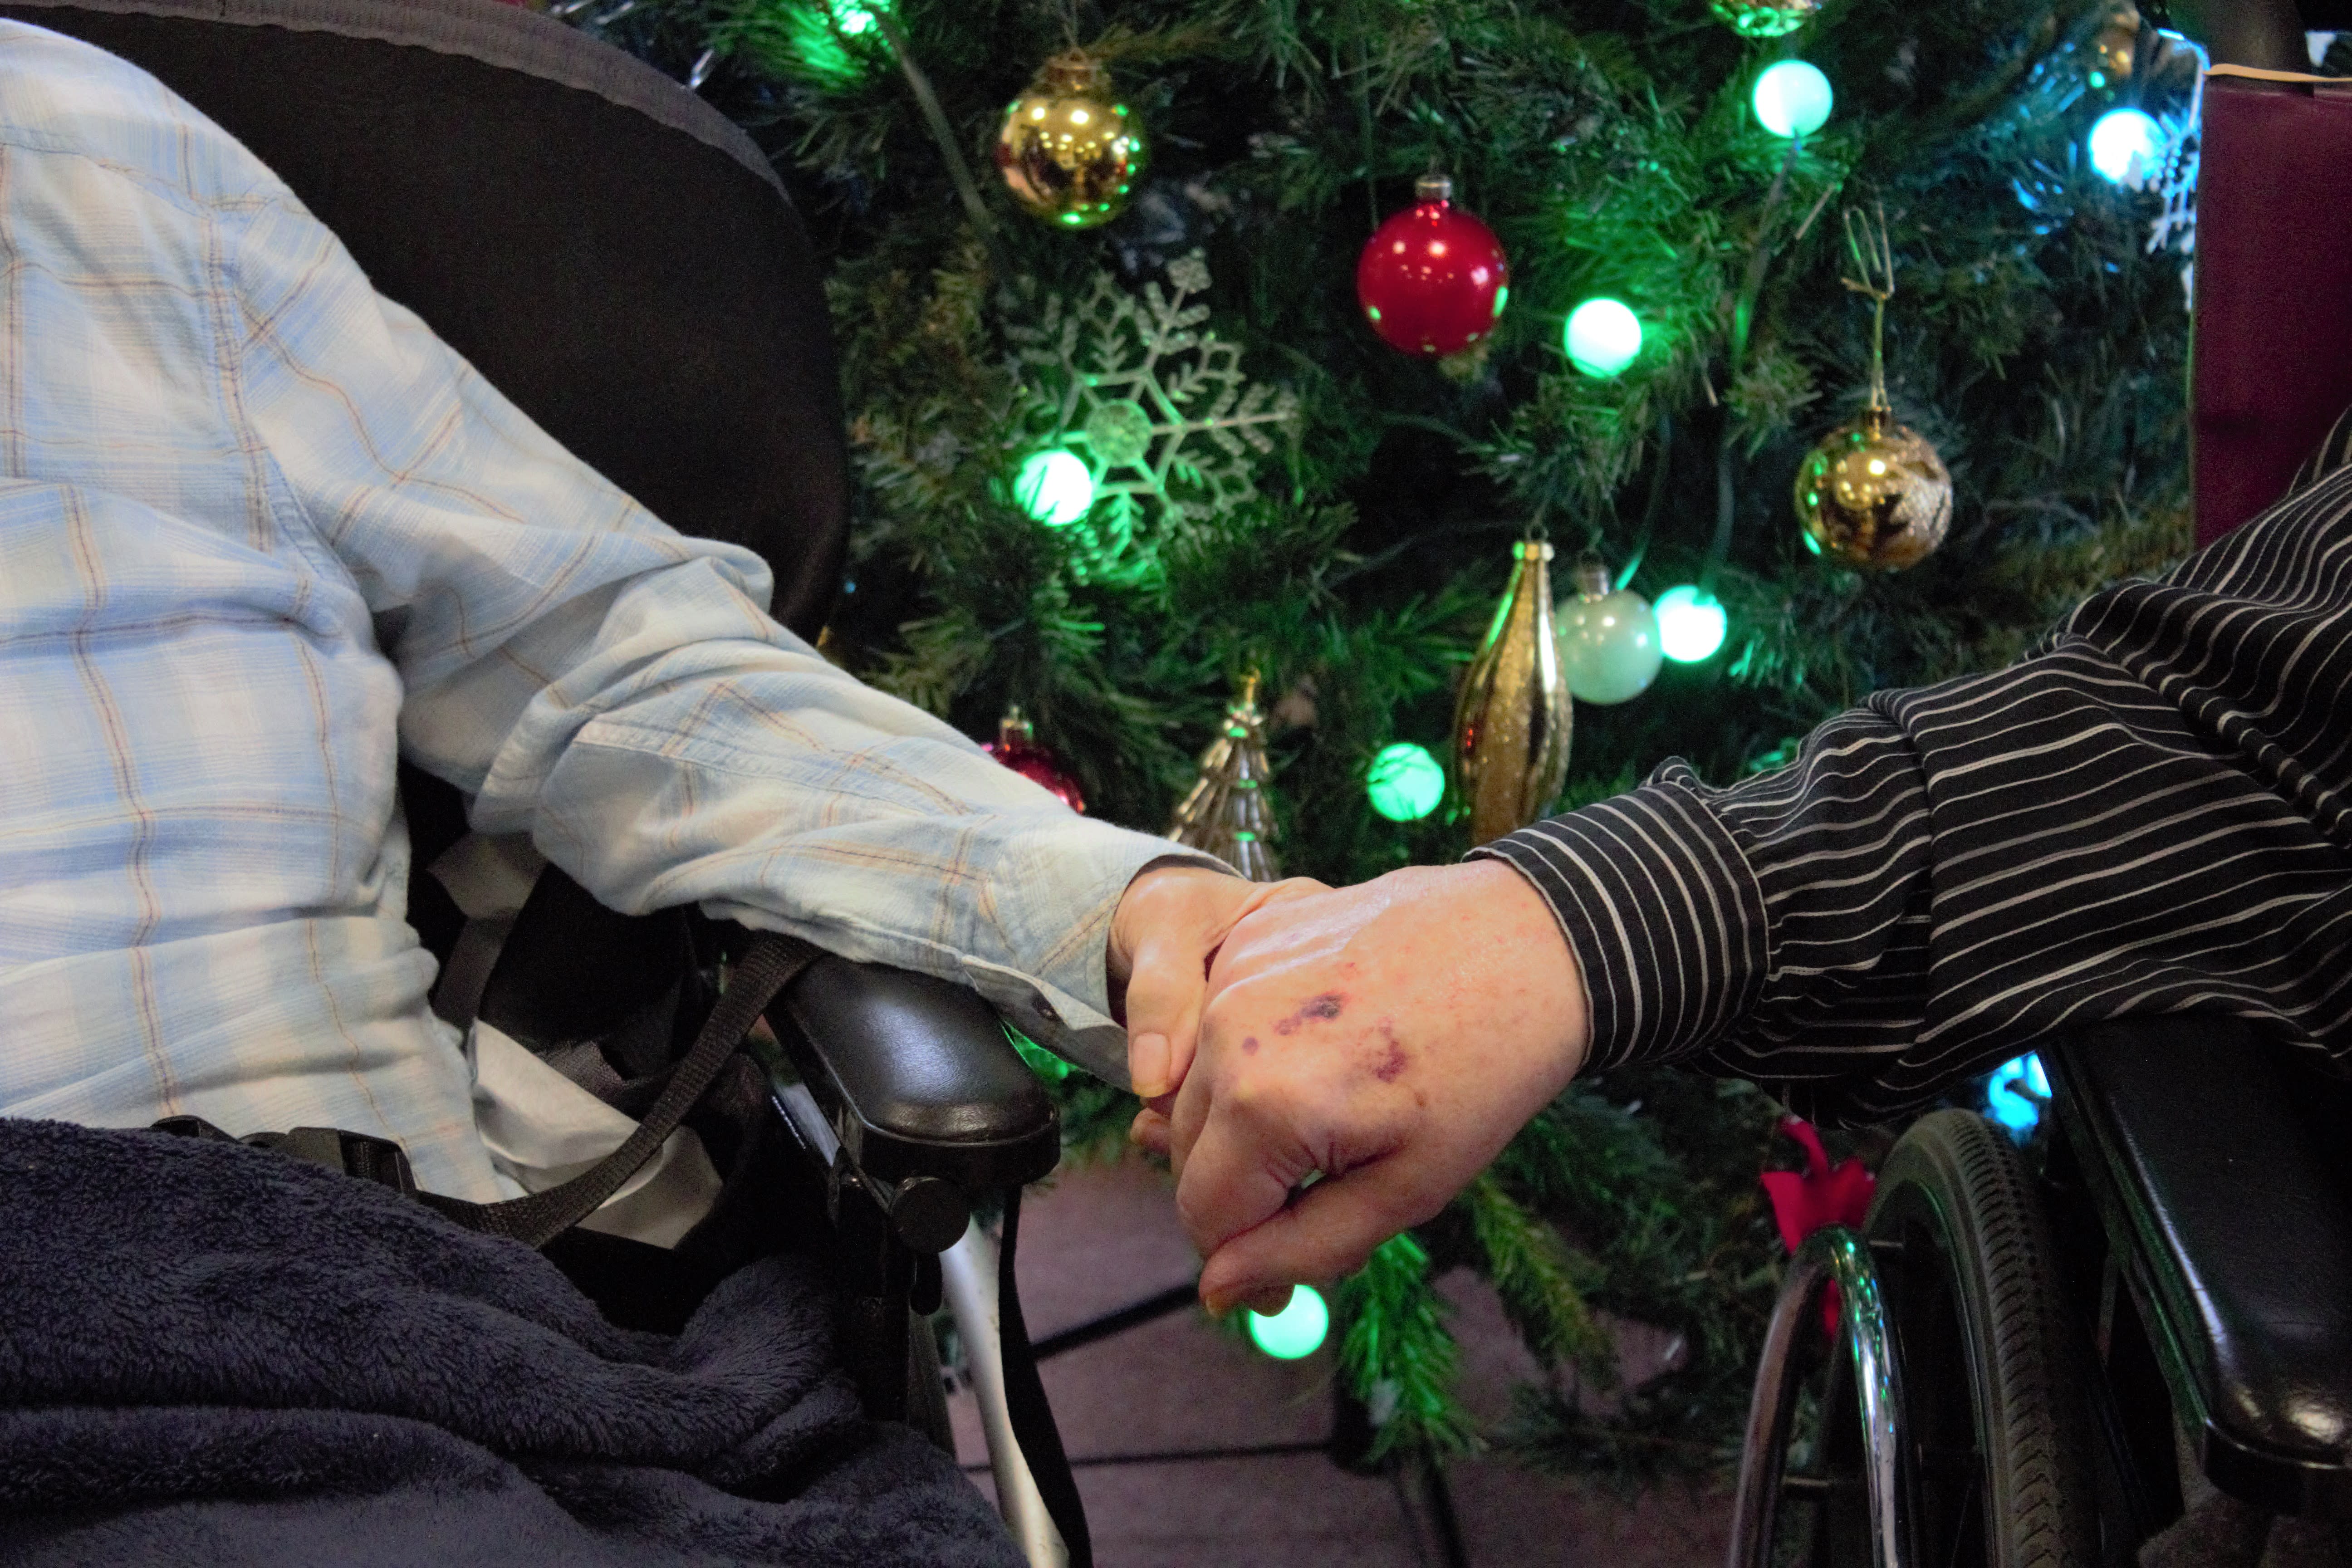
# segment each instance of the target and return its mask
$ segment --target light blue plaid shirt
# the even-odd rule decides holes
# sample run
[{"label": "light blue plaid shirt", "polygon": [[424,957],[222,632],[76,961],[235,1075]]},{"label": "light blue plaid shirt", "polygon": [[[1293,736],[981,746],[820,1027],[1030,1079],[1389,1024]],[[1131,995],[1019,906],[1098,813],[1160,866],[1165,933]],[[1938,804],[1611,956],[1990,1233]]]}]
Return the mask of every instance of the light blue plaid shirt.
[{"label": "light blue plaid shirt", "polygon": [[1064,1055],[1123,1082],[1123,1038],[1106,1016],[1105,940],[1119,892],[1169,843],[1076,816],[942,724],[841,674],[767,616],[767,571],[743,550],[679,537],[554,444],[407,311],[380,298],[336,240],[240,145],[140,70],[56,34],[0,21],[0,1113],[126,1127],[192,1112],[235,1132],[321,1123],[398,1139],[425,1188],[480,1199],[501,1195],[474,1124],[460,1041],[425,1005],[435,965],[404,920],[409,846],[394,808],[395,750],[468,792],[481,831],[522,834],[607,903],[629,911],[682,904],[802,934],[844,953],[964,978]]}]

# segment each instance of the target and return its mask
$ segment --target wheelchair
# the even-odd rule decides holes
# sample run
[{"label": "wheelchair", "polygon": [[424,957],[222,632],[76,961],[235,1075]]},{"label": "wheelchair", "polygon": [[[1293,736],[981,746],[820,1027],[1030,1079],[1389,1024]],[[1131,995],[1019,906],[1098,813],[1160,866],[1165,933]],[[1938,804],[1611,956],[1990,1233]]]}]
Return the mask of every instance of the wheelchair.
[{"label": "wheelchair", "polygon": [[[2031,1158],[1973,1111],[1943,1109],[1920,1119],[1893,1148],[1864,1225],[1817,1231],[1793,1258],[1768,1327],[1742,1451],[1727,1561],[1736,1568],[1793,1561],[1819,1564],[2256,1564],[2276,1520],[2352,1543],[2352,1089],[2232,1019],[2193,1015],[2099,1026],[2040,1046],[2050,1094]],[[2205,87],[2193,349],[2194,466],[2200,543],[2278,498],[2352,396],[2352,95],[2215,78]],[[2273,70],[2302,71],[2303,20],[2285,7],[2252,6],[2211,18],[2214,56]],[[1835,1286],[1838,1334],[1826,1343],[1815,1308]]]},{"label": "wheelchair", "polygon": [[[814,640],[833,608],[846,554],[849,468],[817,258],[774,169],[744,133],[681,84],[544,15],[483,0],[11,0],[0,15],[84,39],[148,70],[253,150],[344,243],[382,292],[414,310],[547,432],[678,530],[752,548],[774,571],[777,618]],[[1090,1562],[1085,1520],[1024,1332],[1014,1280],[1020,1191],[1059,1161],[1058,1116],[993,1010],[971,991],[935,979],[826,956],[811,964],[766,1012],[771,1033],[735,1063],[736,1139],[764,1157],[728,1162],[777,1178],[772,1229],[818,1237],[845,1300],[839,1342],[869,1417],[912,1422],[952,1451],[929,1316],[947,1305],[971,1367],[1002,1510],[1016,1544],[1037,1568]],[[403,765],[402,803],[414,852],[409,918],[443,964],[435,1006],[458,1025],[478,1018],[535,1050],[593,1044],[624,1078],[667,1065],[747,933],[678,909],[631,920],[606,910],[550,867],[510,918],[474,921],[428,871],[467,831],[456,791]],[[692,1302],[632,1296],[626,1251],[574,1230],[549,1252],[577,1280],[597,1273],[606,1315],[648,1326],[678,1320]],[[1001,1237],[975,1215],[1001,1212]]]}]

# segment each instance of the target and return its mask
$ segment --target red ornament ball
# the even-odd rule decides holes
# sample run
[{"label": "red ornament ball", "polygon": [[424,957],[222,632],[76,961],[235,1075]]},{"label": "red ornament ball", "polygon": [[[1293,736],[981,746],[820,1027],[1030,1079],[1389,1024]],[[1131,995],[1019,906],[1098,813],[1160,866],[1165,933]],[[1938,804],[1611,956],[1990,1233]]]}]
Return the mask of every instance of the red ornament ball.
[{"label": "red ornament ball", "polygon": [[1060,758],[1049,749],[1035,742],[1033,725],[1015,704],[1001,718],[996,739],[982,748],[1003,764],[1051,792],[1075,812],[1085,813],[1085,804],[1078,784],[1065,771]]},{"label": "red ornament ball", "polygon": [[1444,176],[1424,176],[1416,185],[1417,205],[1391,216],[1376,230],[1360,255],[1357,276],[1358,295],[1370,325],[1391,348],[1423,357],[1442,359],[1482,341],[1503,311],[1508,297],[1508,262],[1497,238],[1481,220],[1451,205],[1451,184]]}]

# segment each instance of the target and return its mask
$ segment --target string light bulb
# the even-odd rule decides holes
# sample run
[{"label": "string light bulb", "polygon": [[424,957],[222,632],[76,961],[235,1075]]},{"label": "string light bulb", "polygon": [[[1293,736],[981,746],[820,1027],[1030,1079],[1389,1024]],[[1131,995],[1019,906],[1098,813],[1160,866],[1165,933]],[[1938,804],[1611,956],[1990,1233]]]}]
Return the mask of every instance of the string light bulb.
[{"label": "string light bulb", "polygon": [[1727,615],[1717,598],[1692,584],[1681,584],[1665,590],[1653,605],[1658,624],[1661,648],[1666,658],[1683,663],[1699,662],[1710,657],[1721,647],[1727,632]]},{"label": "string light bulb", "polygon": [[2109,181],[2135,188],[2157,173],[2165,142],[2162,129],[2153,118],[2137,108],[2118,108],[2105,113],[2094,124],[2087,139],[2088,154],[2095,168]]},{"label": "string light bulb", "polygon": [[1402,742],[1390,744],[1375,755],[1367,774],[1367,791],[1372,809],[1386,819],[1401,822],[1418,820],[1427,816],[1443,799],[1445,783],[1444,768],[1432,752],[1416,743]]},{"label": "string light bulb", "polygon": [[1573,366],[1587,375],[1603,380],[1617,375],[1638,357],[1644,336],[1641,321],[1632,309],[1614,298],[1598,297],[1580,303],[1568,317],[1563,332],[1563,347]]},{"label": "string light bulb", "polygon": [[1827,122],[1835,99],[1830,80],[1819,68],[1801,59],[1784,59],[1769,68],[1758,77],[1750,102],[1759,122],[1771,134],[1790,140],[1811,135]]},{"label": "string light bulb", "polygon": [[1322,1296],[1310,1286],[1294,1286],[1290,1300],[1279,1312],[1269,1315],[1249,1310],[1246,1321],[1247,1331],[1262,1352],[1276,1359],[1297,1360],[1313,1353],[1323,1342],[1328,1331],[1329,1311]]},{"label": "string light bulb", "polygon": [[1055,527],[1067,526],[1085,517],[1094,503],[1096,486],[1086,462],[1066,448],[1047,448],[1031,454],[1022,464],[1013,487],[1016,502],[1035,521]]}]

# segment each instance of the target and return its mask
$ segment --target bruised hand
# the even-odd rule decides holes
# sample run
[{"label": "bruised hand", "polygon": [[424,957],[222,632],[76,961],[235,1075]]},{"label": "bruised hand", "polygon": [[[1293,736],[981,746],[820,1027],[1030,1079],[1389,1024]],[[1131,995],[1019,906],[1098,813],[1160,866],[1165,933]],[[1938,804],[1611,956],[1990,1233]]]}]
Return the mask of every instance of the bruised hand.
[{"label": "bruised hand", "polygon": [[1204,1263],[1200,1293],[1213,1311],[1244,1302],[1275,1310],[1295,1282],[1327,1279],[1358,1268],[1381,1241],[1437,1214],[1572,1077],[1581,1063],[1588,1034],[1582,978],[1548,906],[1521,875],[1497,860],[1449,867],[1405,869],[1349,889],[1301,890],[1266,900],[1237,919],[1215,952],[1190,1071],[1137,1122],[1136,1137],[1170,1153],[1178,1173],[1177,1207]]}]

